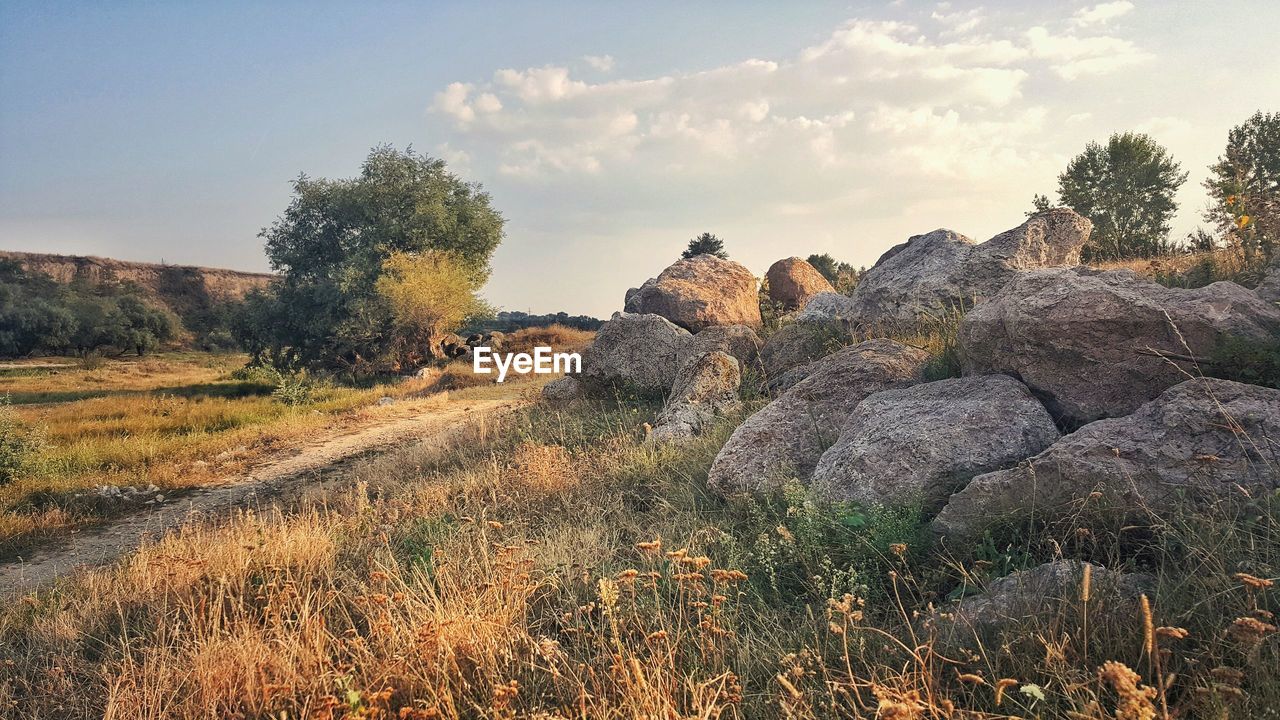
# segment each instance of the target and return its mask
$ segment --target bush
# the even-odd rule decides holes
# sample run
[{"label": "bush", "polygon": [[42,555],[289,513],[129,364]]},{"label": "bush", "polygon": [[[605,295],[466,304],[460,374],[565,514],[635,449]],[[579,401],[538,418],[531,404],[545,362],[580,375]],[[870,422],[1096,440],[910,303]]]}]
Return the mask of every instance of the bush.
[{"label": "bush", "polygon": [[278,385],[272,392],[272,397],[287,405],[294,406],[306,405],[314,401],[317,388],[317,383],[310,377],[302,373],[296,373],[287,375],[282,375]]},{"label": "bush", "polygon": [[21,424],[10,406],[10,399],[6,396],[0,399],[0,485],[4,485],[16,479],[24,472],[30,468],[43,444],[38,434],[25,427]]}]

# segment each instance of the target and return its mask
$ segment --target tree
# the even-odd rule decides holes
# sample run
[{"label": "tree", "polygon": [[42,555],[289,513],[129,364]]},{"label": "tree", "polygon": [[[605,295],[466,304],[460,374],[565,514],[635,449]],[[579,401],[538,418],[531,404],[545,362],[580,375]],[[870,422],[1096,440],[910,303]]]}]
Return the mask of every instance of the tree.
[{"label": "tree", "polygon": [[682,254],[682,258],[687,259],[700,255],[713,255],[722,259],[728,259],[728,255],[723,248],[723,241],[713,234],[705,232],[690,240],[686,249]]},{"label": "tree", "polygon": [[179,333],[180,324],[175,316],[169,311],[149,304],[134,295],[124,295],[116,300],[114,312],[116,317],[114,335],[107,343],[123,349],[133,349],[139,357],[163,343],[174,339]]},{"label": "tree", "polygon": [[1240,246],[1250,262],[1259,254],[1264,258],[1271,257],[1280,239],[1280,113],[1257,112],[1245,122],[1229,131],[1225,153],[1209,169],[1211,174],[1203,183],[1211,198],[1211,204],[1204,218],[1217,226],[1222,235]]},{"label": "tree", "polygon": [[1071,160],[1066,169],[1059,177],[1059,195],[1062,203],[1091,220],[1093,227],[1090,243],[1085,249],[1086,259],[1110,260],[1153,256],[1168,252],[1172,247],[1168,239],[1171,219],[1177,208],[1173,195],[1188,177],[1162,146],[1144,133],[1113,134],[1105,146],[1092,142],[1087,145],[1085,151]]},{"label": "tree", "polygon": [[1045,194],[1038,194],[1033,195],[1033,209],[1024,213],[1026,217],[1032,217],[1040,213],[1048,211],[1052,208],[1051,202]]},{"label": "tree", "polygon": [[861,270],[854,268],[851,264],[837,260],[829,254],[812,254],[805,260],[823,275],[837,292],[847,294],[853,290],[865,269]]},{"label": "tree", "polygon": [[488,313],[489,307],[477,297],[474,283],[463,266],[446,253],[430,252],[419,255],[398,252],[392,254],[383,264],[383,272],[376,282],[377,293],[388,306],[392,315],[394,353],[408,362],[417,364],[430,355],[432,348],[438,347],[445,333],[461,326],[469,319]]},{"label": "tree", "polygon": [[356,178],[339,180],[300,178],[294,183],[294,197],[282,216],[262,233],[271,265],[282,274],[267,303],[254,308],[269,314],[258,323],[275,335],[269,344],[276,362],[347,369],[394,369],[410,360],[402,354],[409,345],[398,333],[393,309],[377,291],[378,281],[387,269],[387,261],[398,253],[423,256],[433,252],[447,253],[473,290],[481,286],[489,276],[491,255],[503,238],[503,217],[491,207],[489,196],[476,184],[464,182],[449,172],[442,160],[385,146],[373,149]]}]

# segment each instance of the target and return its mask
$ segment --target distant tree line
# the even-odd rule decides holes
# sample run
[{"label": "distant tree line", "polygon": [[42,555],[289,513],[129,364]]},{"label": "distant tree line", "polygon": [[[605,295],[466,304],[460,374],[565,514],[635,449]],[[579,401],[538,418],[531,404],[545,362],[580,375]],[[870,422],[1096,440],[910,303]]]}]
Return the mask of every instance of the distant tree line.
[{"label": "distant tree line", "polygon": [[0,260],[0,357],[24,357],[39,353],[87,355],[98,351],[131,352],[141,355],[177,338],[183,329],[174,313],[147,300],[138,288],[126,283],[108,283],[92,284],[81,279],[68,284],[58,283],[46,274],[29,272],[16,261]]},{"label": "distant tree line", "polygon": [[[1058,179],[1058,202],[1092,220],[1093,232],[1083,258],[1088,261],[1148,258],[1182,251],[1234,247],[1241,251],[1247,264],[1259,264],[1270,260],[1280,240],[1280,113],[1258,112],[1228,133],[1226,149],[1203,184],[1210,198],[1203,218],[1215,228],[1217,235],[1199,228],[1180,241],[1170,239],[1170,223],[1177,209],[1175,194],[1189,176],[1161,145],[1146,133],[1114,133],[1105,144],[1092,142],[1070,162]],[[1031,215],[1049,209],[1054,203],[1044,194],[1035,195]]]},{"label": "distant tree line", "polygon": [[532,327],[539,327],[555,324],[590,331],[598,330],[604,321],[594,317],[583,315],[570,315],[564,311],[547,314],[533,314],[517,311],[499,311],[491,318],[468,326],[467,330],[509,332]]}]

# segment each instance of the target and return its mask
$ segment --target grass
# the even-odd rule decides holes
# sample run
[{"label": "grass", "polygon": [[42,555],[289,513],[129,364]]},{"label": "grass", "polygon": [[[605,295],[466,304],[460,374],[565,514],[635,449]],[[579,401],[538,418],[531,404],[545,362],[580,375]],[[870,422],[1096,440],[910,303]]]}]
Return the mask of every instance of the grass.
[{"label": "grass", "polygon": [[1210,251],[1171,255],[1148,259],[1139,259],[1094,263],[1094,267],[1105,270],[1123,269],[1129,270],[1169,287],[1197,288],[1219,281],[1232,281],[1253,289],[1265,275],[1265,263],[1249,263],[1239,248],[1222,248]]},{"label": "grass", "polygon": [[[45,445],[31,468],[15,481],[0,485],[0,557],[11,556],[38,541],[128,509],[118,501],[102,501],[93,490],[100,485],[156,486],[166,493],[202,485],[239,472],[266,455],[323,432],[371,419],[382,412],[375,405],[383,396],[406,400],[441,392],[491,384],[493,376],[479,377],[457,362],[423,378],[386,380],[359,388],[320,383],[298,404],[273,395],[274,387],[261,379],[239,379],[236,370],[244,366],[246,356],[173,353],[153,357],[81,364],[64,358],[23,361],[0,370],[0,396],[9,395],[14,416],[25,426],[37,430]],[[535,343],[570,349],[584,346],[593,334],[557,326],[519,331],[508,336],[516,348]],[[29,367],[36,363],[63,367]]]},{"label": "grass", "polygon": [[[196,526],[158,540],[115,568],[98,570],[0,609],[0,713],[13,717],[490,718],[751,718],[1158,717],[1162,706],[1182,717],[1258,717],[1280,703],[1280,647],[1271,614],[1280,609],[1273,580],[1280,572],[1280,501],[1272,498],[1178,514],[1143,534],[1121,527],[1080,536],[1032,528],[965,558],[939,555],[921,534],[921,517],[909,509],[870,513],[851,506],[814,504],[795,488],[752,501],[728,502],[706,492],[706,470],[738,418],[683,446],[658,446],[641,441],[655,405],[611,402],[571,413],[532,408],[499,422],[476,426],[447,449],[409,448],[359,466],[346,490],[305,500],[292,510],[240,515],[217,526]],[[1150,572],[1158,579],[1146,616],[1074,622],[1099,610],[1072,598],[1046,598],[1040,612],[1016,625],[1016,636],[961,650],[941,646],[925,620],[947,601],[1008,570],[1084,550],[1115,568]]]}]

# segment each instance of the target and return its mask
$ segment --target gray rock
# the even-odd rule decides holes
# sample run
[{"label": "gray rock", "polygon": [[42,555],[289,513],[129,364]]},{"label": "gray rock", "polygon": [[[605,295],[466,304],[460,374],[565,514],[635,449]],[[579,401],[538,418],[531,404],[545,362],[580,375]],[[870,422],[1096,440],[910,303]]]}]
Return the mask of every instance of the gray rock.
[{"label": "gray rock", "polygon": [[813,297],[821,293],[831,293],[835,291],[826,278],[804,259],[797,257],[792,257],[775,262],[766,273],[769,298],[779,304],[787,311],[805,307],[807,302]]},{"label": "gray rock", "polygon": [[1280,255],[1277,255],[1269,267],[1263,280],[1258,286],[1255,291],[1259,298],[1269,303],[1274,304],[1280,303]]},{"label": "gray rock", "polygon": [[840,320],[818,320],[802,322],[794,322],[784,325],[767,338],[760,350],[760,358],[766,377],[773,378],[788,370],[827,356],[848,344],[851,336],[845,325]]},{"label": "gray rock", "polygon": [[656,278],[650,279],[634,292],[628,291],[625,302],[626,313],[656,313],[689,331],[696,332],[711,326],[739,324],[758,329],[762,324],[755,276],[741,264],[711,255],[699,255],[692,258],[682,259],[667,268]]},{"label": "gray rock", "polygon": [[837,319],[848,320],[853,318],[856,310],[855,302],[849,297],[836,292],[822,292],[809,298],[803,308],[795,317],[796,322],[806,322]]},{"label": "gray rock", "polygon": [[970,311],[959,324],[958,347],[965,374],[1007,373],[1018,377],[1037,394],[1063,426],[1074,427],[1100,418],[1124,415],[1197,372],[1194,365],[1172,359],[1187,356],[1206,358],[1229,337],[1272,342],[1280,330],[1280,308],[1268,304],[1235,283],[1220,282],[1198,289],[1170,289],[1145,280],[1129,271],[1103,272],[1077,268],[1033,271],[1021,274],[995,297]]},{"label": "gray rock", "polygon": [[689,439],[701,434],[718,417],[742,408],[738,392],[742,380],[738,362],[733,356],[721,351],[701,353],[683,365],[675,381],[672,392],[648,437],[650,441],[665,442]]},{"label": "gray rock", "polygon": [[692,337],[688,331],[655,314],[616,313],[598,330],[593,343],[582,353],[582,378],[602,384],[618,386],[628,386],[642,391],[667,393],[676,377],[678,358]]},{"label": "gray rock", "polygon": [[545,403],[551,407],[561,409],[571,407],[587,399],[590,395],[585,385],[575,377],[566,376],[545,384],[542,390],[542,397]]},{"label": "gray rock", "polygon": [[1036,520],[1083,522],[1094,516],[1162,514],[1181,502],[1209,503],[1220,498],[1271,491],[1280,486],[1280,390],[1215,379],[1196,379],[1174,386],[1129,416],[1097,421],[1061,438],[1043,452],[1016,467],[975,477],[964,489],[953,495],[933,523],[934,531],[956,545],[978,538],[989,525],[1005,521],[1022,521],[1034,513]]},{"label": "gray rock", "polygon": [[709,472],[709,486],[723,495],[776,488],[791,478],[807,481],[822,454],[837,438],[839,430],[858,403],[871,393],[920,382],[923,368],[928,359],[927,353],[889,340],[872,340],[848,347],[820,361],[814,372],[747,419],[733,434],[717,456]]},{"label": "gray rock", "polygon": [[744,373],[749,369],[759,370],[760,366],[759,355],[762,343],[758,335],[749,327],[742,325],[724,325],[709,327],[695,334],[689,343],[685,345],[678,357],[678,366],[682,367],[690,360],[707,352],[720,351],[732,356],[738,361],[740,369]]},{"label": "gray rock", "polygon": [[1075,560],[1058,560],[991,581],[982,593],[967,597],[931,615],[927,621],[940,648],[949,649],[964,647],[1000,647],[1008,643],[1019,645],[1036,643],[1036,633],[1028,629],[1054,624],[1058,633],[1074,632],[1086,609],[1082,594],[1086,564],[1090,567],[1089,597],[1087,607],[1090,634],[1095,637],[1109,637],[1126,627],[1131,628],[1138,617],[1140,596],[1153,593],[1155,582],[1150,576],[1112,571],[1100,566]]},{"label": "gray rock", "polygon": [[1044,450],[1061,436],[1047,411],[1019,381],[1001,374],[938,381],[875,393],[860,402],[840,431],[839,441],[823,454],[814,473],[812,488],[823,499],[860,502],[869,505],[903,505],[923,502],[926,511],[935,512],[952,493],[964,487],[974,476],[1010,466]]},{"label": "gray rock", "polygon": [[854,305],[853,313],[861,323],[894,325],[914,322],[921,315],[940,315],[972,306],[997,292],[1020,271],[1035,268],[1078,264],[1080,251],[1091,233],[1091,222],[1069,209],[1061,208],[1037,214],[1018,227],[1000,234],[980,245],[952,231],[943,229],[911,238],[905,243],[890,249],[864,274],[851,294]]}]

